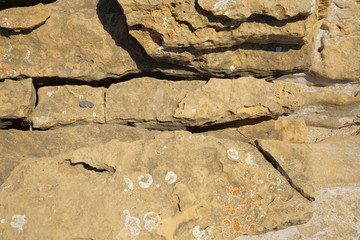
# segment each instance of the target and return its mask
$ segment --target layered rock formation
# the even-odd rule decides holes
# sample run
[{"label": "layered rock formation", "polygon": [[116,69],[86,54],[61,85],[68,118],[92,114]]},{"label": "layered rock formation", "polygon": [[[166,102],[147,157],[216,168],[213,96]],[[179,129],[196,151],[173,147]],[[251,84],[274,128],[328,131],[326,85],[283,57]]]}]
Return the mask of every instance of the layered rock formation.
[{"label": "layered rock formation", "polygon": [[358,239],[360,235],[359,189],[360,153],[360,63],[358,54],[359,24],[357,20],[359,2],[355,0],[247,1],[223,0],[132,1],[126,0],[15,0],[0,0],[0,239],[158,239],[165,240],[185,239],[204,240],[227,239],[245,240],[274,239]]}]

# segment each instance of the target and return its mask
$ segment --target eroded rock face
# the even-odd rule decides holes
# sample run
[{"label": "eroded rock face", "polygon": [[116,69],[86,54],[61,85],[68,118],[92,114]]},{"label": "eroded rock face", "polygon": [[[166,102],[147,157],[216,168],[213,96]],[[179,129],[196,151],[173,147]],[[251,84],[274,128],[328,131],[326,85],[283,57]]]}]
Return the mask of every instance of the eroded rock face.
[{"label": "eroded rock face", "polygon": [[359,17],[360,5],[358,0],[333,0],[330,5],[328,15],[323,22],[323,24],[318,34],[318,40],[317,49],[319,53],[315,56],[317,57],[311,69],[312,71],[321,76],[337,81],[350,81],[359,80],[360,76],[360,55],[358,54],[360,51],[360,28]]},{"label": "eroded rock face", "polygon": [[253,146],[245,143],[188,134],[177,133],[164,135],[149,141],[124,142],[114,141],[91,148],[85,148],[53,158],[31,159],[18,166],[2,186],[0,192],[0,213],[6,224],[0,224],[0,231],[5,238],[15,239],[19,236],[30,239],[45,238],[57,238],[130,239],[200,239],[205,237],[217,239],[232,239],[243,234],[257,234],[271,230],[305,222],[312,216],[312,204],[293,189],[278,171],[273,168]]},{"label": "eroded rock face", "polygon": [[36,93],[34,87],[32,83],[32,79],[25,79],[20,81],[8,80],[3,81],[5,82],[0,82],[0,119],[24,119],[28,118],[35,106],[36,98]]},{"label": "eroded rock face", "polygon": [[141,44],[149,55],[158,61],[175,63],[180,65],[193,67],[205,74],[222,76],[227,75],[245,75],[250,73],[262,76],[268,76],[278,72],[290,72],[303,71],[309,68],[314,49],[312,35],[316,20],[316,1],[235,1],[229,0],[213,1],[209,0],[173,1],[142,1],[118,0],[124,10],[131,35]]},{"label": "eroded rock face", "polygon": [[89,86],[73,86],[65,85],[67,86],[44,87],[39,89],[38,94],[39,98],[39,102],[32,115],[31,120],[35,128],[47,128],[61,124],[64,125],[79,122],[86,122],[105,123],[105,88],[93,88]]},{"label": "eroded rock face", "polygon": [[3,28],[16,31],[33,29],[45,23],[48,18],[50,17],[51,13],[47,7],[40,3],[36,6],[28,7],[12,8],[0,11],[0,27]]}]

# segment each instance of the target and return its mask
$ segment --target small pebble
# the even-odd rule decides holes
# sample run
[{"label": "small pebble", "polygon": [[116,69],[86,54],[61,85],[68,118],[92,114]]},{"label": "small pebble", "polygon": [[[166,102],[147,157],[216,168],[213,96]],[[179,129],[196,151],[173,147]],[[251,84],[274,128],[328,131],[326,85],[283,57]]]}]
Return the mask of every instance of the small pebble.
[{"label": "small pebble", "polygon": [[90,108],[94,107],[94,104],[92,102],[88,101],[81,101],[79,105],[80,105],[81,108]]}]

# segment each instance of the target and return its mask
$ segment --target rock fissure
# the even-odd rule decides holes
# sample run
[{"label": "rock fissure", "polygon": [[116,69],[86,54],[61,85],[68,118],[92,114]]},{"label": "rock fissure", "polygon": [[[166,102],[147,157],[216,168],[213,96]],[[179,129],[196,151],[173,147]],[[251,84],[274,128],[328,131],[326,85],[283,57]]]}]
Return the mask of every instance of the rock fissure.
[{"label": "rock fissure", "polygon": [[311,196],[307,193],[301,188],[295,184],[294,184],[293,180],[289,177],[288,173],[284,170],[280,163],[272,156],[272,154],[262,148],[257,140],[254,143],[254,145],[269,163],[271,163],[276,170],[278,170],[281,175],[288,181],[289,185],[293,188],[301,195],[305,198],[310,201],[315,201],[315,198]]},{"label": "rock fissure", "polygon": [[71,166],[76,166],[80,165],[85,169],[89,171],[92,171],[98,173],[109,172],[107,173],[114,174],[116,171],[116,169],[112,167],[108,166],[105,168],[99,168],[92,166],[89,164],[85,162],[74,162],[70,159],[65,159],[65,163],[66,162]]}]

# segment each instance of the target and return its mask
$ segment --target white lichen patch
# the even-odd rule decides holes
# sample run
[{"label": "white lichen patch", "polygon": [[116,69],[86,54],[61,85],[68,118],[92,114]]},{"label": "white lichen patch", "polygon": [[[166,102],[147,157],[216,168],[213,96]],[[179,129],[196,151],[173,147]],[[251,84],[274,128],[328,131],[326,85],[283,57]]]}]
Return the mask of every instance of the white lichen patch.
[{"label": "white lichen patch", "polygon": [[169,173],[168,171],[165,177],[165,181],[169,182],[168,183],[168,184],[172,184],[176,182],[177,180],[177,176],[173,171],[169,171]]},{"label": "white lichen patch", "polygon": [[84,95],[79,95],[79,100],[83,100],[84,99]]},{"label": "white lichen patch", "polygon": [[30,61],[30,59],[31,53],[29,49],[26,49],[25,54],[25,58],[24,56],[25,61],[29,63]]},{"label": "white lichen patch", "polygon": [[17,228],[19,232],[22,232],[23,231],[23,227],[27,222],[25,218],[27,217],[24,215],[15,215],[13,216],[12,217],[13,221],[11,222],[10,223],[11,227],[16,228]]},{"label": "white lichen patch", "polygon": [[128,188],[123,191],[125,192],[129,192],[133,190],[134,189],[134,185],[132,180],[129,178],[123,178],[125,183],[126,183]]},{"label": "white lichen patch", "polygon": [[2,224],[6,223],[5,222],[5,219],[1,219],[0,222]]},{"label": "white lichen patch", "polygon": [[126,215],[125,218],[125,226],[128,230],[129,232],[129,236],[131,237],[138,236],[140,233],[141,232],[140,219],[132,216],[131,217],[130,212],[129,210],[125,210],[122,212]]},{"label": "white lichen patch", "polygon": [[233,148],[231,148],[227,150],[227,153],[228,157],[232,159],[233,160],[237,160],[239,159],[239,155],[237,150]]},{"label": "white lichen patch", "polygon": [[229,71],[234,71],[235,70],[235,66],[233,65],[231,65],[229,69],[231,70]]},{"label": "white lichen patch", "polygon": [[50,97],[54,95],[54,92],[50,91],[48,93],[47,91],[47,96]]},{"label": "white lichen patch", "polygon": [[231,9],[234,7],[234,0],[221,0],[214,4],[212,10],[215,16],[216,15],[224,15],[229,16],[230,14]]},{"label": "white lichen patch", "polygon": [[246,156],[245,162],[247,165],[254,166],[259,166],[253,161],[254,157],[249,153],[247,153],[247,158]]},{"label": "white lichen patch", "polygon": [[96,111],[97,110],[93,110],[92,116],[95,117],[97,116]]},{"label": "white lichen patch", "polygon": [[[145,174],[145,176],[141,175],[143,176],[138,177],[139,182],[139,186],[142,188],[149,188],[153,182],[153,179],[151,175],[149,174]],[[143,180],[144,178],[144,182]]]},{"label": "white lichen patch", "polygon": [[209,226],[205,229],[204,230],[200,230],[200,226],[196,225],[192,230],[193,238],[194,236],[195,240],[208,240],[211,236],[214,229],[214,227],[210,226]]},{"label": "white lichen patch", "polygon": [[149,212],[145,214],[144,213],[143,220],[145,221],[144,228],[148,231],[150,232],[154,230],[158,227],[160,219],[160,216],[155,214],[154,212]]}]

